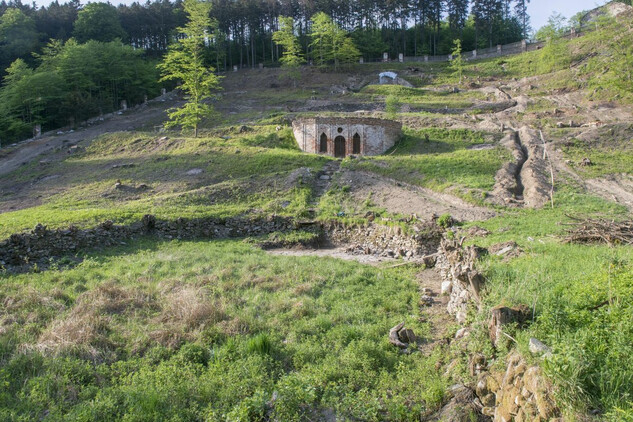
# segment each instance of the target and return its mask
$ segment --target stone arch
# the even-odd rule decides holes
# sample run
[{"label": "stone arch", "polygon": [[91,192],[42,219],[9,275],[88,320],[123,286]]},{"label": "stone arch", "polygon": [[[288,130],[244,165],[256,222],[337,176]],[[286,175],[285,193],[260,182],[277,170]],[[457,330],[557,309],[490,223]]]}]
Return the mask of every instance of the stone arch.
[{"label": "stone arch", "polygon": [[352,153],[355,154],[361,154],[361,138],[359,134],[355,133],[353,137],[352,148]]},{"label": "stone arch", "polygon": [[344,158],[346,155],[346,141],[344,137],[342,136],[337,136],[334,141],[334,153],[335,157],[340,158]]},{"label": "stone arch", "polygon": [[327,135],[324,133],[322,133],[320,137],[319,148],[319,152],[322,153],[327,153],[328,150],[327,145]]}]

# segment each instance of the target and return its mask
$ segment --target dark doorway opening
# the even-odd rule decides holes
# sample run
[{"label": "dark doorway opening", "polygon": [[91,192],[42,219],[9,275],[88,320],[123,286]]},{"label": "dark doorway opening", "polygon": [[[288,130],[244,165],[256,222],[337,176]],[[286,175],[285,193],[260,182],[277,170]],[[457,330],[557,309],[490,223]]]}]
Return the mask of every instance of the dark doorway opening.
[{"label": "dark doorway opening", "polygon": [[361,139],[359,134],[357,132],[353,137],[353,154],[360,154],[361,152]]},{"label": "dark doorway opening", "polygon": [[321,137],[320,135],[320,141],[319,152],[322,153],[327,153],[327,137],[325,133],[322,133]]},{"label": "dark doorway opening", "polygon": [[344,137],[342,136],[337,136],[334,141],[335,145],[335,157],[340,158],[344,158],[346,155],[346,142]]}]

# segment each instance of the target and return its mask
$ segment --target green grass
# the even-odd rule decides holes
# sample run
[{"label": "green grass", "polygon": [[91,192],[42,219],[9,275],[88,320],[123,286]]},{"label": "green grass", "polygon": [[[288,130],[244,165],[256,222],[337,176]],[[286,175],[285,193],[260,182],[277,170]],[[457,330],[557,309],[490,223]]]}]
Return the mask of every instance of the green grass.
[{"label": "green grass", "polygon": [[479,92],[472,92],[462,91],[455,93],[448,91],[441,91],[416,88],[412,88],[396,85],[368,85],[354,96],[361,98],[367,98],[371,101],[384,101],[384,97],[395,96],[401,104],[409,104],[438,109],[447,107],[452,108],[467,108],[473,106],[475,100],[481,100],[485,99],[485,95]]},{"label": "green grass", "polygon": [[[633,350],[630,343],[633,309],[630,304],[633,292],[633,251],[628,247],[609,248],[603,245],[584,245],[564,244],[561,239],[570,227],[564,224],[571,222],[568,215],[589,215],[612,219],[627,218],[627,211],[622,207],[590,196],[578,194],[568,186],[562,186],[557,193],[555,209],[508,211],[504,215],[476,224],[492,231],[488,237],[468,240],[485,247],[501,242],[516,241],[525,253],[521,256],[508,261],[496,256],[485,257],[480,267],[486,276],[485,303],[481,313],[472,316],[486,326],[490,308],[500,304],[508,306],[525,304],[534,310],[534,320],[527,330],[521,331],[509,326],[506,331],[518,341],[518,349],[529,359],[542,365],[554,385],[557,402],[568,415],[582,414],[597,408],[605,414],[605,420],[623,420],[632,416],[630,392],[633,385]],[[553,349],[553,356],[542,361],[532,357],[528,349],[529,337],[536,337]],[[609,299],[610,304],[596,309],[591,308]]]},{"label": "green grass", "polygon": [[[562,148],[566,157],[575,164],[574,169],[581,177],[593,178],[611,174],[617,174],[622,173],[633,174],[633,140],[629,139],[613,139],[607,135],[606,139],[601,142],[584,143],[576,139],[569,145]],[[581,166],[580,164],[584,158],[588,158],[592,161],[592,166]]]},{"label": "green grass", "polygon": [[465,190],[488,191],[494,186],[494,176],[503,163],[509,159],[509,153],[501,147],[488,150],[473,150],[467,149],[473,146],[496,141],[495,136],[480,132],[465,130],[426,129],[417,131],[407,130],[401,142],[388,155],[373,157],[366,157],[360,160],[345,161],[344,165],[354,169],[370,171],[405,182],[441,191],[456,187]]},{"label": "green grass", "polygon": [[419,322],[418,291],[412,268],[381,269],[332,259],[272,257],[240,241],[162,243],[148,240],[88,257],[74,269],[16,276],[2,275],[0,295],[11,317],[4,320],[0,346],[0,419],[29,420],[46,415],[46,420],[204,420],[254,420],[268,413],[276,419],[287,421],[321,418],[322,412],[332,412],[343,418],[370,420],[415,420],[440,405],[448,381],[434,365],[439,356],[404,355],[386,341],[389,328],[402,320],[424,338],[429,327]]},{"label": "green grass", "polygon": [[[277,132],[274,126],[252,127],[251,133],[239,134],[237,129],[225,130],[222,136],[195,139],[177,137],[165,139],[161,136],[142,133],[117,133],[105,135],[98,139],[81,154],[71,156],[60,162],[43,167],[36,164],[24,166],[6,178],[4,184],[25,183],[32,184],[31,196],[39,195],[42,199],[34,206],[0,215],[0,238],[32,228],[39,223],[55,228],[72,224],[79,227],[87,227],[107,219],[120,223],[130,223],[149,213],[167,219],[210,216],[225,217],[238,215],[252,211],[300,216],[305,210],[311,194],[310,188],[299,181],[292,182],[291,172],[301,167],[317,170],[327,162],[327,158],[304,154],[296,148],[296,144],[289,129]],[[203,172],[192,176],[186,173],[194,168]],[[123,184],[123,189],[115,189],[114,185],[119,179]],[[47,182],[41,178],[52,175],[59,176]],[[113,168],[122,164],[130,166]]]}]

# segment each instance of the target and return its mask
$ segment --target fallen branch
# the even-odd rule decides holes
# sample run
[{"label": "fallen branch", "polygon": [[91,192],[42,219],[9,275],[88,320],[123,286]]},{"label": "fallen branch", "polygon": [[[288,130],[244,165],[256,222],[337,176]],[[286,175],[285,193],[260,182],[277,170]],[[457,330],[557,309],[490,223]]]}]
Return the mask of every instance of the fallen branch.
[{"label": "fallen branch", "polygon": [[563,224],[572,227],[564,238],[565,243],[605,243],[611,246],[616,245],[633,245],[633,222],[629,221],[622,221],[620,222],[612,220],[594,219],[588,219],[582,220],[576,217],[568,216],[573,222]]}]

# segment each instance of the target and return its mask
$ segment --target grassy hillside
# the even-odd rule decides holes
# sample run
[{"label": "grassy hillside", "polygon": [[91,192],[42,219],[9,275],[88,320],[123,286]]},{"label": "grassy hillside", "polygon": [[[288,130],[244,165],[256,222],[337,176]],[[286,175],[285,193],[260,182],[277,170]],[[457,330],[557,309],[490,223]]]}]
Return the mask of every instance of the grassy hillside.
[{"label": "grassy hillside", "polygon": [[[450,387],[456,384],[475,385],[468,361],[475,353],[484,355],[491,368],[501,368],[510,349],[543,368],[566,420],[633,420],[632,286],[633,256],[630,245],[570,244],[562,241],[573,217],[630,220],[633,192],[628,184],[633,171],[630,86],[620,83],[618,43],[605,36],[608,29],[567,41],[556,41],[540,50],[511,57],[467,62],[462,86],[445,63],[382,63],[354,67],[336,74],[305,67],[296,89],[273,68],[225,75],[223,97],[215,104],[223,119],[205,127],[198,139],[177,132],[151,132],[154,120],[122,125],[118,130],[63,143],[69,132],[46,141],[60,145],[0,178],[0,240],[43,223],[50,228],[93,227],[106,220],[126,225],[149,213],[164,219],[276,215],[397,225],[411,232],[407,201],[425,204],[428,214],[487,207],[492,218],[447,229],[446,237],[466,236],[465,243],[488,247],[513,240],[522,251],[513,258],[488,255],[477,264],[486,277],[482,306],[470,308],[468,319],[472,333],[466,344],[453,340],[458,324],[431,316],[421,302],[420,268],[396,262],[371,265],[324,257],[273,256],[241,240],[160,241],[152,237],[132,240],[116,248],[82,251],[53,259],[48,270],[17,274],[3,267],[0,277],[0,420],[194,420],[199,421],[430,420],[451,397]],[[319,179],[320,170],[337,163],[332,158],[301,153],[293,138],[289,122],[298,116],[320,114],[353,115],[396,118],[405,124],[401,141],[383,156],[346,158],[333,178]],[[524,125],[542,130],[547,154],[546,179],[554,178],[554,201],[539,210],[512,204],[490,206],[499,169],[514,158],[500,139]],[[533,314],[525,329],[506,328],[513,341],[494,351],[486,330],[491,307],[526,304]],[[424,342],[423,352],[404,354],[388,342],[389,328],[404,320]],[[375,85],[378,70],[396,70],[417,88]],[[532,356],[527,343],[534,336],[551,348],[551,357]],[[376,196],[401,195],[399,207],[377,204]],[[490,232],[478,238],[467,233],[474,225]],[[364,182],[367,195],[360,199],[353,191]],[[20,147],[0,153],[9,160]]]}]

